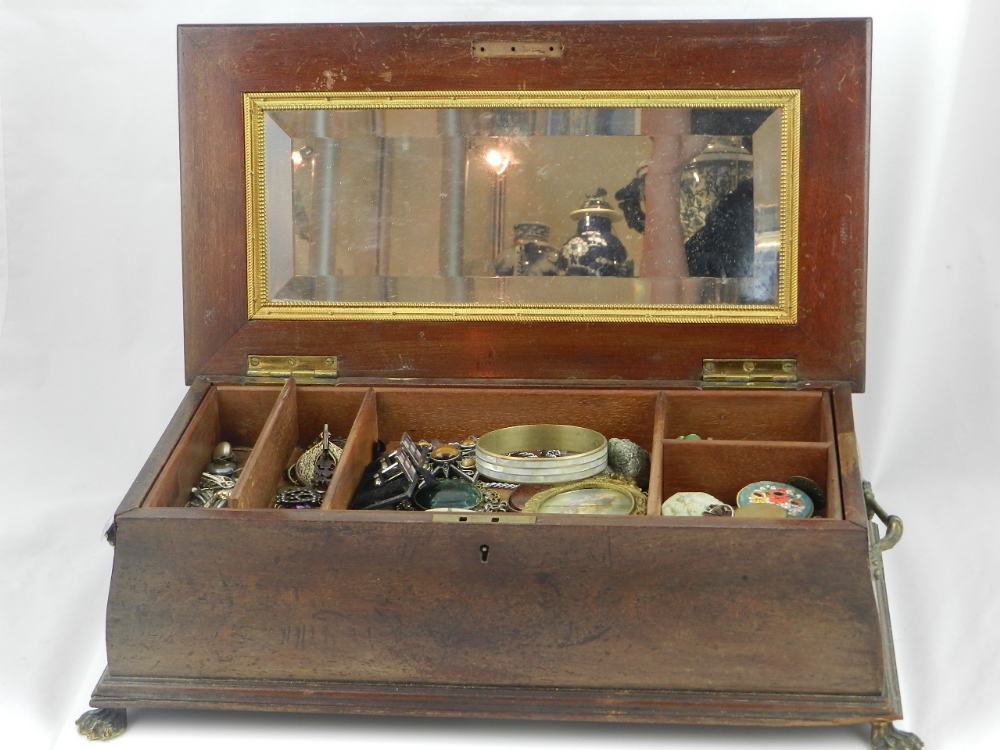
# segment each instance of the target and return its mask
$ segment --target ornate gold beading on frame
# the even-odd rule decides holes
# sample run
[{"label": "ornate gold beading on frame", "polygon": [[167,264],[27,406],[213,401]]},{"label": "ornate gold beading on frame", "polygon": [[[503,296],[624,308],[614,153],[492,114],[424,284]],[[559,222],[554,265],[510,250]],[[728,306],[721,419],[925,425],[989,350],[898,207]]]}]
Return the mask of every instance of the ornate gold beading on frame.
[{"label": "ornate gold beading on frame", "polygon": [[[298,320],[500,321],[661,323],[727,323],[794,324],[797,320],[799,152],[801,91],[793,89],[765,90],[470,91],[385,92],[377,93],[243,93],[247,227],[247,293],[249,319]],[[265,113],[270,110],[500,108],[749,108],[781,110],[780,241],[777,305],[706,304],[702,305],[575,305],[432,304],[368,303],[270,300],[268,295],[264,155]]]}]

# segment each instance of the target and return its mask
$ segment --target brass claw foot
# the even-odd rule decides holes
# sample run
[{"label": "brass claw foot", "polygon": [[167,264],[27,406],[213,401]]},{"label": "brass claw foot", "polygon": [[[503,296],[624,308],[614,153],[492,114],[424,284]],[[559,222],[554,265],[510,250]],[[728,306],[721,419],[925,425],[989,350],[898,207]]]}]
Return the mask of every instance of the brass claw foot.
[{"label": "brass claw foot", "polygon": [[872,750],[919,750],[924,747],[924,743],[914,734],[896,729],[891,722],[872,723],[871,742]]},{"label": "brass claw foot", "polygon": [[85,736],[90,740],[108,740],[123,734],[127,727],[127,715],[125,709],[113,708],[99,708],[84,713],[76,722],[79,733]]}]

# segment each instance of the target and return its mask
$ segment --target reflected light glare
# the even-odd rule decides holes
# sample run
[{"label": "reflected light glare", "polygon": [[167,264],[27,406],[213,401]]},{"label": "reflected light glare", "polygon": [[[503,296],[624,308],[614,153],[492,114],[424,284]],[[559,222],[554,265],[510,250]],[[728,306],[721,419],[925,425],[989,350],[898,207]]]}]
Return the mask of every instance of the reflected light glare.
[{"label": "reflected light glare", "polygon": [[291,160],[294,166],[300,166],[303,162],[303,157],[300,151],[295,150],[291,154]]},{"label": "reflected light glare", "polygon": [[498,175],[503,173],[509,164],[510,162],[510,157],[492,148],[484,157],[486,162],[495,170]]}]

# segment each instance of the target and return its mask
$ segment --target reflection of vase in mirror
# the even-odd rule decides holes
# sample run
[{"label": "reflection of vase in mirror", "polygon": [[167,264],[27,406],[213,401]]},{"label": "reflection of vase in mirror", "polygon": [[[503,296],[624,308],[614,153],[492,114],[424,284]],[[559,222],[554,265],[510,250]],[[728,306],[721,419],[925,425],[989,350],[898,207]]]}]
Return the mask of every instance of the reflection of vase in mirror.
[{"label": "reflection of vase in mirror", "polygon": [[496,261],[494,270],[497,276],[553,276],[560,275],[559,263],[560,255],[549,242],[549,226],[539,223],[523,223],[514,225],[514,246]]},{"label": "reflection of vase in mirror", "polygon": [[680,214],[684,242],[688,240],[705,225],[706,218],[724,196],[734,191],[740,182],[753,177],[753,157],[743,136],[711,136],[702,152],[685,166],[680,179],[681,194],[680,199]]},{"label": "reflection of vase in mirror", "polygon": [[627,252],[622,242],[613,232],[612,223],[621,219],[623,215],[605,200],[606,192],[604,188],[600,188],[593,194],[588,196],[580,208],[570,213],[570,219],[577,219],[577,232],[564,243],[560,260],[565,276],[606,276],[629,277],[634,275],[633,262],[627,258]]},{"label": "reflection of vase in mirror", "polygon": [[698,277],[719,277],[726,278],[745,277],[752,274],[754,245],[753,192],[753,159],[748,138],[741,136],[713,136],[702,152],[689,163],[682,172],[680,186],[680,215],[690,276]]}]

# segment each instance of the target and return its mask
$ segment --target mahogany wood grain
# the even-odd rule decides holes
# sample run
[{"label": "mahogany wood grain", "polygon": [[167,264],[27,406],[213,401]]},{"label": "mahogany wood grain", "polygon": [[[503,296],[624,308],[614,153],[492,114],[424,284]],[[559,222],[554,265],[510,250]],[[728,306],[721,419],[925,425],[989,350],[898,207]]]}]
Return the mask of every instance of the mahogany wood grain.
[{"label": "mahogany wood grain", "polygon": [[706,492],[731,505],[735,505],[738,491],[752,482],[768,480],[782,482],[793,476],[807,476],[825,488],[829,497],[838,478],[828,474],[830,453],[834,450],[831,443],[796,443],[771,441],[675,440],[663,440],[663,482],[662,495],[664,501],[676,492],[691,491]]},{"label": "mahogany wood grain", "polygon": [[[339,356],[342,375],[350,377],[686,380],[699,379],[703,357],[797,357],[802,379],[847,382],[863,390],[870,21],[862,19],[819,20],[607,23],[179,27],[186,377],[242,375],[248,354],[322,354]],[[800,88],[802,121],[799,199],[798,321],[796,325],[420,322],[247,321],[246,245],[241,92],[248,91],[375,91],[527,89],[624,89]],[[561,59],[475,59],[470,51],[473,40],[559,40],[567,50]]]},{"label": "mahogany wood grain", "polygon": [[373,447],[378,438],[375,390],[369,389],[365,392],[363,400],[356,412],[356,416],[341,458],[331,482],[325,494],[322,508],[326,510],[343,510],[347,508],[362,477],[364,470],[373,459]]},{"label": "mahogany wood grain", "polygon": [[289,378],[275,401],[269,416],[233,490],[229,505],[235,509],[267,508],[273,503],[275,492],[290,456],[295,448],[298,435],[297,392],[295,379]]},{"label": "mahogany wood grain", "polygon": [[[112,675],[204,679],[337,681],[400,684],[719,691],[878,696],[883,690],[883,652],[868,563],[866,530],[843,522],[806,521],[732,525],[671,523],[667,518],[627,517],[612,520],[539,516],[534,524],[464,524],[436,522],[431,514],[353,511],[309,512],[235,510],[194,514],[187,508],[137,510],[120,518],[108,618],[108,666]],[[491,547],[487,564],[480,561],[482,544]]]}]

